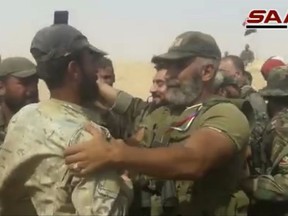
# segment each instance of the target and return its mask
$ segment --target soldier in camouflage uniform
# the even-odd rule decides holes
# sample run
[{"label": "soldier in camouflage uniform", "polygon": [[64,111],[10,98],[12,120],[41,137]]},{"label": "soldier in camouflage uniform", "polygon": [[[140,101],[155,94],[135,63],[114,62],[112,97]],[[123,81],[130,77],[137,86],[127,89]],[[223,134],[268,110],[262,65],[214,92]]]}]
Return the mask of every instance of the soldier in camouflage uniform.
[{"label": "soldier in camouflage uniform", "polygon": [[[126,123],[131,122],[134,128],[132,136],[128,139],[126,139],[126,144],[144,147],[153,147],[151,144],[151,139],[156,122],[153,113],[157,108],[166,104],[165,99],[166,85],[165,80],[166,70],[162,68],[161,64],[157,64],[155,67],[157,71],[154,77],[150,90],[152,101],[148,103],[138,98],[134,98],[125,92],[117,90],[98,80],[98,86],[100,91],[100,95],[106,100],[106,103],[112,105],[111,111],[114,113],[122,116]],[[158,212],[161,212],[161,203],[159,193],[154,190],[147,190],[143,186],[142,178],[133,176],[134,188],[134,200],[131,206],[130,215],[151,215],[151,211],[153,215],[158,215]],[[129,106],[129,112],[127,110]],[[156,209],[157,213],[154,213]]]},{"label": "soldier in camouflage uniform", "polygon": [[248,84],[247,80],[244,75],[245,71],[243,61],[237,56],[232,55],[222,58],[222,59],[219,67],[221,71],[223,71],[225,76],[229,76],[234,78],[238,83],[238,84],[241,89],[241,97],[246,100],[248,100],[251,104],[255,112],[262,113],[266,113],[266,104],[262,97],[257,92],[252,86]]},{"label": "soldier in camouflage uniform", "polygon": [[268,110],[270,121],[266,127],[262,140],[262,158],[263,170],[260,176],[253,176],[249,179],[245,181],[244,185],[248,193],[256,199],[256,203],[252,207],[250,215],[271,215],[279,216],[288,214],[288,133],[288,66],[283,66],[281,67],[275,68],[269,73],[266,87],[259,91],[264,98],[268,100]]},{"label": "soldier in camouflage uniform", "polygon": [[243,62],[245,67],[249,64],[253,62],[255,58],[254,55],[253,50],[252,52],[249,48],[249,46],[247,43],[245,46],[245,50],[242,51],[240,55],[240,59],[241,58]]},{"label": "soldier in camouflage uniform", "polygon": [[[79,163],[80,168],[79,174],[85,175],[103,167],[115,167],[129,169],[161,179],[182,180],[189,180],[191,187],[186,190],[186,202],[181,203],[178,211],[173,215],[237,215],[237,210],[234,194],[238,189],[241,173],[239,172],[245,163],[245,154],[249,137],[249,124],[244,114],[233,104],[226,99],[214,98],[213,82],[221,57],[221,53],[214,39],[209,35],[199,32],[187,32],[178,36],[166,54],[157,56],[152,59],[154,63],[163,62],[167,71],[167,86],[166,99],[172,104],[167,111],[161,107],[153,111],[156,124],[153,131],[152,142],[157,148],[141,148],[126,146],[121,140],[113,141],[114,145],[108,146],[102,136],[95,130],[88,128],[94,137],[91,141],[69,147],[65,152],[67,165],[73,170],[73,163]],[[167,204],[176,201],[171,194],[171,190],[165,190],[166,195],[164,200]]]},{"label": "soldier in camouflage uniform", "polygon": [[[103,119],[104,119],[107,124],[107,126],[111,133],[114,138],[127,140],[132,134],[133,128],[133,121],[132,123],[130,118],[126,118],[122,115],[117,113],[110,109],[110,108],[102,98],[99,98],[93,105],[95,106],[91,107],[96,111],[102,114]],[[95,72],[97,75],[97,79],[100,86],[101,86],[101,83],[105,83],[110,86],[112,87],[115,81],[115,77],[113,65],[111,60],[105,57],[104,57],[97,61],[97,62],[95,66]]]},{"label": "soldier in camouflage uniform", "polygon": [[241,98],[249,101],[253,108],[255,121],[252,127],[252,131],[249,143],[252,149],[252,156],[250,164],[253,176],[261,173],[260,169],[261,165],[260,143],[260,139],[262,136],[264,128],[268,121],[268,117],[267,113],[266,104],[263,98],[252,86],[247,84],[247,80],[245,78],[244,73],[245,73],[243,61],[237,56],[232,55],[222,59],[220,65],[220,70],[227,76],[233,77],[238,83],[238,84],[241,89]]},{"label": "soldier in camouflage uniform", "polygon": [[[37,73],[46,83],[50,91],[51,99],[37,104],[29,105],[20,110],[10,121],[6,138],[1,148],[0,155],[0,199],[2,207],[2,215],[125,215],[131,198],[131,188],[127,179],[121,178],[120,173],[114,170],[104,170],[100,173],[95,173],[85,178],[75,177],[64,163],[63,150],[70,145],[90,139],[91,135],[84,130],[84,125],[91,120],[95,128],[109,141],[110,133],[102,124],[99,114],[82,107],[87,103],[95,100],[97,96],[96,79],[94,71],[94,59],[92,54],[98,53],[98,59],[102,57],[105,53],[90,45],[86,37],[76,29],[63,23],[41,29],[35,36],[31,45],[31,52],[37,63]],[[79,169],[76,163],[74,170]]]},{"label": "soldier in camouflage uniform", "polygon": [[97,73],[98,80],[99,80],[111,86],[115,83],[115,76],[113,64],[111,60],[109,58],[103,57],[99,62],[97,65],[98,68]]},{"label": "soldier in camouflage uniform", "polygon": [[28,104],[35,103],[39,101],[38,92],[38,78],[36,74],[36,68],[34,64],[29,60],[25,58],[21,57],[13,57],[4,59],[0,66],[0,88],[3,93],[3,100],[0,107],[0,146],[4,139],[6,134],[6,130],[11,117],[23,107]]}]

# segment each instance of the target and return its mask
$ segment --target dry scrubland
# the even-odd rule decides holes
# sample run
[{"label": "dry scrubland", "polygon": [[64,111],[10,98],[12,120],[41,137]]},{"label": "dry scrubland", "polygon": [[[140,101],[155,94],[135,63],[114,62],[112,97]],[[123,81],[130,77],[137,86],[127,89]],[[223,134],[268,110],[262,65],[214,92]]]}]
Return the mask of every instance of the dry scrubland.
[{"label": "dry scrubland", "polygon": [[[114,64],[116,76],[116,80],[115,87],[128,92],[135,96],[142,97],[140,98],[146,99],[149,95],[149,90],[154,72],[154,69],[152,64],[140,62],[122,62],[124,61],[119,62],[115,61]],[[264,61],[256,60],[251,66],[246,69],[251,72],[253,76],[253,86],[257,89],[262,88],[265,84],[260,72],[260,68],[263,62]],[[39,82],[40,98],[42,100],[49,98],[49,94],[45,85],[42,81]]]}]

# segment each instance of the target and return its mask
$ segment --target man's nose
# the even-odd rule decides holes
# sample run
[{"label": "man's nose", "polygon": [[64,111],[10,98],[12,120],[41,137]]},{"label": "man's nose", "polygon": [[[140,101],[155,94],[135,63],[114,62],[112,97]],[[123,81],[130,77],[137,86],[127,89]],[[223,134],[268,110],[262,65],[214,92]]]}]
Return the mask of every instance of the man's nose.
[{"label": "man's nose", "polygon": [[156,92],[156,88],[154,84],[153,84],[150,89],[150,93],[155,93]]}]

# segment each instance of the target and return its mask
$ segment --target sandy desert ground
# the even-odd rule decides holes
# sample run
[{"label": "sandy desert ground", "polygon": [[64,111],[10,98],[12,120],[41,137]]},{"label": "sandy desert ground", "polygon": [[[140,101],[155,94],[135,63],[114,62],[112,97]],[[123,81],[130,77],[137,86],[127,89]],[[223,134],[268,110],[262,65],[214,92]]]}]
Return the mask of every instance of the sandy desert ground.
[{"label": "sandy desert ground", "polygon": [[[152,64],[141,62],[135,62],[123,61],[119,62],[115,61],[114,65],[116,77],[115,87],[122,90],[126,91],[131,94],[140,98],[145,99],[149,96],[149,90],[153,76],[155,71]],[[260,68],[263,63],[264,62],[260,60],[256,60],[251,66],[248,66],[247,70],[250,71],[253,76],[253,86],[257,89],[262,88],[265,84],[260,72]],[[49,93],[44,82],[40,81],[39,83],[40,97],[41,101],[49,98]]]}]

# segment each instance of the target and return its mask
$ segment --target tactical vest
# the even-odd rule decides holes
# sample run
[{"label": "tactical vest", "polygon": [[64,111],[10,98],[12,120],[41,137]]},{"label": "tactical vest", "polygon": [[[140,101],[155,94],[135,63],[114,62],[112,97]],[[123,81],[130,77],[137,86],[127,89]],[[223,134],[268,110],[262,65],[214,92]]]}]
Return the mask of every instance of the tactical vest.
[{"label": "tactical vest", "polygon": [[[143,145],[154,148],[157,147],[168,147],[172,142],[172,146],[188,138],[191,131],[199,126],[199,117],[212,107],[220,103],[233,103],[244,113],[249,120],[253,121],[253,111],[249,102],[244,102],[241,100],[234,99],[230,100],[223,98],[217,97],[206,102],[192,106],[187,108],[179,114],[174,114],[166,108],[160,108],[157,112],[145,117],[145,121],[142,121],[142,126],[146,126],[146,131]],[[190,206],[191,192],[191,188],[193,188],[193,182],[189,181],[178,181],[176,182],[164,180],[165,181],[158,181],[151,186],[156,189],[158,185],[157,191],[161,197],[161,206],[165,205],[165,200],[169,201],[167,205],[169,210],[169,215],[177,215],[186,214]],[[180,204],[181,212],[178,212],[179,202]],[[167,215],[166,211],[165,215]]]},{"label": "tactical vest", "polygon": [[246,98],[251,94],[254,93],[258,92],[251,86],[246,85],[242,87],[241,92],[241,98],[245,99]]}]

